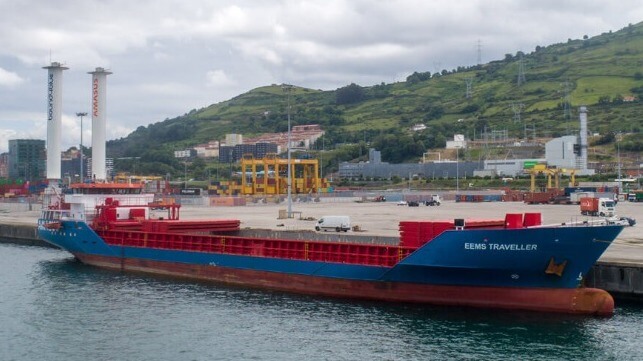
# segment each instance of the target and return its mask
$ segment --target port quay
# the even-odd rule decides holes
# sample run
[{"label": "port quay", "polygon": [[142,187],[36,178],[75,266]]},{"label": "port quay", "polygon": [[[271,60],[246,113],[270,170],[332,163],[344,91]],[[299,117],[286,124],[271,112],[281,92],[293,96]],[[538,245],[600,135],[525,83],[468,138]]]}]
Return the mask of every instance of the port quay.
[{"label": "port quay", "polygon": [[[280,203],[260,202],[231,207],[185,205],[180,210],[182,219],[240,219],[242,230],[262,230],[269,232],[288,231],[297,234],[313,234],[316,220],[326,215],[345,215],[350,217],[353,229],[344,235],[347,241],[354,235],[393,240],[399,236],[399,221],[426,220],[475,219],[503,219],[506,213],[542,213],[543,224],[590,221],[596,217],[581,216],[578,205],[531,205],[519,202],[495,202],[473,203],[446,201],[439,206],[430,207],[423,205],[416,207],[401,206],[396,202],[363,202],[358,198],[323,198],[318,202],[293,202],[291,217],[283,217],[286,206],[285,202]],[[585,281],[586,286],[604,289],[612,294],[617,300],[625,299],[643,302],[643,203],[618,202],[616,214],[636,219],[638,224],[625,228],[616,240],[607,250],[590,272]],[[36,236],[36,226],[41,206],[37,204],[19,203],[0,203],[0,242],[36,246],[48,246]]]}]

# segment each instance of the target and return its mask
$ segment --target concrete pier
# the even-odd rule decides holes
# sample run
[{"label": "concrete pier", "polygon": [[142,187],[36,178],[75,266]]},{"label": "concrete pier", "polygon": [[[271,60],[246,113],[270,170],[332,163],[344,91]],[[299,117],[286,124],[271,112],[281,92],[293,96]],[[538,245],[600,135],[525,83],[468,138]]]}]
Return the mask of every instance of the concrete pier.
[{"label": "concrete pier", "polygon": [[589,287],[598,288],[608,291],[615,299],[625,299],[639,302],[643,302],[643,266],[639,265],[612,263],[599,261],[591,270],[588,274],[585,283]]},{"label": "concrete pier", "polygon": [[0,224],[0,243],[9,243],[22,245],[46,247],[55,247],[37,237],[36,226],[26,225],[18,225]]}]

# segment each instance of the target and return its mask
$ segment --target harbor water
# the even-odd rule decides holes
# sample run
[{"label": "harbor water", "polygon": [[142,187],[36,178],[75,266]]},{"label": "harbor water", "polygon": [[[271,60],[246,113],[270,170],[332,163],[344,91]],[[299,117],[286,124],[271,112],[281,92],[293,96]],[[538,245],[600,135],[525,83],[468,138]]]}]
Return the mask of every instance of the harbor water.
[{"label": "harbor water", "polygon": [[239,288],[138,274],[104,270],[80,264],[67,252],[54,249],[0,244],[0,360],[382,360],[643,360],[643,305],[617,303],[615,315],[610,318],[602,318],[447,307],[426,307],[343,301]]}]

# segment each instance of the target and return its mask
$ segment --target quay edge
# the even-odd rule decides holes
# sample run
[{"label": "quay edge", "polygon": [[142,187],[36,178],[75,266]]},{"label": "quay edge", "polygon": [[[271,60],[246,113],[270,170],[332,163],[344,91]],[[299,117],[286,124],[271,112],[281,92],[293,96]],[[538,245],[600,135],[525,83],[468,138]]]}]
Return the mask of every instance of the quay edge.
[{"label": "quay edge", "polygon": [[4,224],[0,223],[0,243],[5,243],[21,245],[54,248],[56,247],[40,239],[37,234],[37,227],[32,225],[20,225]]}]

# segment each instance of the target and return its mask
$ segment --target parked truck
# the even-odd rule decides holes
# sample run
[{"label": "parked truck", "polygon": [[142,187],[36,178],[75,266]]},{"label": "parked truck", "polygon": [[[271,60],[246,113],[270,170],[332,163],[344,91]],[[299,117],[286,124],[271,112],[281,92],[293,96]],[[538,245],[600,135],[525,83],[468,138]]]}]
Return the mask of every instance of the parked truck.
[{"label": "parked truck", "polygon": [[615,203],[613,199],[607,198],[602,198],[584,197],[580,199],[580,204],[581,214],[584,215],[598,216],[607,217],[611,217],[615,216]]},{"label": "parked truck", "polygon": [[425,201],[425,205],[428,206],[440,206],[441,204],[441,197],[438,195],[431,195],[431,197],[429,200]]},{"label": "parked truck", "polygon": [[627,200],[630,202],[643,202],[643,190],[634,190],[636,191],[631,191],[627,196]]},{"label": "parked truck", "polygon": [[569,194],[570,200],[571,203],[576,204],[580,204],[580,199],[583,198],[597,198],[594,192],[585,192],[580,191],[576,192],[573,192]]}]

